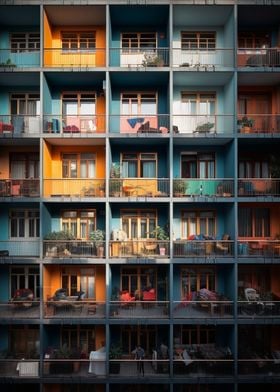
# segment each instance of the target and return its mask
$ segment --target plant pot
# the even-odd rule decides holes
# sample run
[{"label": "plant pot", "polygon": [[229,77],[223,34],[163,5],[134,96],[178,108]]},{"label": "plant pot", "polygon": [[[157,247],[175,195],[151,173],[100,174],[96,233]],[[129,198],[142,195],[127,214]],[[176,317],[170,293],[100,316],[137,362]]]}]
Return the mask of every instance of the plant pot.
[{"label": "plant pot", "polygon": [[244,133],[251,133],[252,128],[248,126],[243,126],[241,130],[243,134]]},{"label": "plant pot", "polygon": [[102,246],[101,248],[101,246],[97,248],[97,256],[101,258],[105,257],[104,256],[104,247]]},{"label": "plant pot", "polygon": [[166,249],[163,247],[161,247],[159,248],[160,252],[160,256],[165,256],[166,252]]}]

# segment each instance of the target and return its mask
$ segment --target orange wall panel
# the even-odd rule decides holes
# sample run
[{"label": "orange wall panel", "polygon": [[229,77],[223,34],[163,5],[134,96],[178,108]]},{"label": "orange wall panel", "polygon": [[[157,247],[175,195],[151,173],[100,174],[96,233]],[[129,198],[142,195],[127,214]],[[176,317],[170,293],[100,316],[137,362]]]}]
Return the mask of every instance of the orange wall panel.
[{"label": "orange wall panel", "polygon": [[52,47],[52,36],[51,27],[47,16],[45,10],[44,12],[44,48],[46,48],[47,50],[44,50],[44,64],[45,66],[49,66],[52,65],[52,52],[48,50],[49,49],[53,48]]},{"label": "orange wall panel", "polygon": [[106,297],[106,287],[105,272],[105,268],[102,266],[97,266],[96,269],[96,300],[99,301],[105,301]]}]

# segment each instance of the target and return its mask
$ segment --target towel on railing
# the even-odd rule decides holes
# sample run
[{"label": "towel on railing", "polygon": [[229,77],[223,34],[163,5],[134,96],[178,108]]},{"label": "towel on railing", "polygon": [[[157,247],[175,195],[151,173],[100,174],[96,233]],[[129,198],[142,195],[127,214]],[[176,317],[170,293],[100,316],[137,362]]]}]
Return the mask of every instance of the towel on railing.
[{"label": "towel on railing", "polygon": [[134,128],[135,127],[137,123],[141,123],[142,124],[145,120],[145,118],[130,118],[128,119],[127,120],[127,121],[132,128]]}]

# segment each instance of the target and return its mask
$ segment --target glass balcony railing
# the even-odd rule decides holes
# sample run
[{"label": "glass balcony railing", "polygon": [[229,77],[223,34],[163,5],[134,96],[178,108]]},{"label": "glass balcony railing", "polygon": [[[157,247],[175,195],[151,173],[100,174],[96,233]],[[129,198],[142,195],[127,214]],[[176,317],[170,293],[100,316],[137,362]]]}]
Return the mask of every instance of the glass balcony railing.
[{"label": "glass balcony railing", "polygon": [[104,247],[105,249],[105,241],[101,242],[97,248],[93,242],[94,241],[80,240],[43,240],[43,253],[44,257],[51,258],[73,258],[77,257],[98,258],[104,258],[105,256]]},{"label": "glass balcony railing", "polygon": [[177,179],[177,178],[173,180],[173,196],[176,197],[202,196],[213,197],[232,197],[234,192],[234,179],[192,179]]},{"label": "glass balcony railing", "polygon": [[2,256],[11,257],[15,257],[19,256],[24,257],[39,257],[40,253],[40,242],[39,238],[37,239],[30,239],[19,237],[17,239],[1,240],[0,241],[0,255]]},{"label": "glass balcony railing", "polygon": [[61,197],[90,198],[105,197],[105,179],[88,179],[66,178],[62,178],[60,179],[44,179],[43,181],[44,197]]},{"label": "glass balcony railing", "polygon": [[38,51],[27,49],[13,50],[15,49],[0,49],[0,69],[6,70],[12,68],[39,67],[40,65],[40,51]]},{"label": "glass balcony railing", "polygon": [[136,319],[151,318],[157,318],[164,319],[169,317],[169,301],[144,301],[134,299],[134,300],[129,302],[127,301],[110,301],[110,317],[117,319],[123,319],[131,318]]},{"label": "glass balcony railing", "polygon": [[280,179],[275,179],[267,178],[269,179],[261,178],[247,178],[243,179],[238,179],[238,196],[252,197],[259,196],[271,196],[280,197]]},{"label": "glass balcony railing", "polygon": [[144,134],[145,136],[150,135],[154,135],[158,136],[162,134],[168,134],[170,130],[169,129],[169,122],[170,118],[169,114],[141,114],[137,115],[110,115],[110,124],[109,128],[111,133],[122,134],[135,134],[139,135]]},{"label": "glass balcony railing", "polygon": [[194,136],[200,136],[223,135],[231,135],[235,133],[235,120],[234,115],[229,114],[225,115],[182,115],[178,113],[174,113],[172,120],[173,122],[173,133],[178,135],[182,134],[186,134]]},{"label": "glass balcony railing", "polygon": [[202,240],[204,241],[196,240],[177,240],[173,242],[173,250],[174,254],[172,255],[176,258],[187,257],[232,257],[234,254],[234,241],[228,240]]},{"label": "glass balcony railing", "polygon": [[184,50],[180,48],[172,48],[173,58],[173,67],[180,67],[184,68],[184,72],[187,69],[194,71],[205,70],[209,70],[213,71],[217,68],[226,67],[234,67],[234,49],[223,49],[219,48],[213,49],[209,49]]},{"label": "glass balcony railing", "polygon": [[170,195],[169,187],[170,187],[170,179],[146,178],[111,178],[109,181],[109,197],[154,197],[156,198],[167,197]]},{"label": "glass balcony railing", "polygon": [[110,66],[131,67],[167,67],[169,64],[169,48],[140,48],[142,49],[134,48],[110,48]]},{"label": "glass balcony railing", "polygon": [[59,134],[67,136],[72,135],[80,136],[87,134],[91,134],[106,133],[106,119],[105,114],[101,115],[97,114],[95,115],[73,115],[69,116],[55,115],[44,115],[43,128],[43,132],[46,134]]},{"label": "glass balcony railing", "polygon": [[35,116],[31,115],[0,115],[0,135],[6,136],[10,135],[16,137],[28,135],[39,135],[41,131],[40,115]]},{"label": "glass balcony railing", "polygon": [[238,48],[237,57],[238,67],[280,67],[280,48]]},{"label": "glass balcony railing", "polygon": [[160,240],[152,239],[151,239],[118,241],[110,241],[110,258],[136,257],[151,258],[158,257],[169,257],[170,253],[170,246],[169,241]]},{"label": "glass balcony railing", "polygon": [[280,115],[268,114],[254,114],[239,114],[237,122],[238,132],[241,134],[263,134],[261,133],[270,134],[280,134]]},{"label": "glass balcony railing", "polygon": [[105,316],[105,302],[96,301],[90,300],[77,300],[73,301],[69,300],[50,300],[45,302],[44,303],[44,317],[50,319],[64,318],[79,319],[90,318],[103,319]]},{"label": "glass balcony railing", "polygon": [[233,318],[234,312],[234,305],[233,301],[226,300],[224,301],[188,301],[184,299],[180,301],[173,301],[173,318],[188,319],[207,318],[211,317],[216,318]]},{"label": "glass balcony railing", "polygon": [[105,67],[106,63],[106,52],[105,48],[97,48],[93,50],[89,50],[71,49],[67,50],[60,48],[46,48],[43,50],[44,58],[44,67],[79,67],[83,68],[94,67]]},{"label": "glass balcony railing", "polygon": [[39,179],[1,179],[0,182],[0,197],[39,197],[40,195],[40,186]]},{"label": "glass balcony railing", "polygon": [[238,257],[249,257],[256,258],[254,257],[275,258],[280,258],[280,240],[268,240],[264,239],[262,240],[254,239],[249,240],[238,240]]},{"label": "glass balcony railing", "polygon": [[10,300],[12,301],[4,302],[0,302],[0,318],[5,319],[31,319],[40,318],[40,301],[33,300],[31,301],[15,301],[17,302]]}]

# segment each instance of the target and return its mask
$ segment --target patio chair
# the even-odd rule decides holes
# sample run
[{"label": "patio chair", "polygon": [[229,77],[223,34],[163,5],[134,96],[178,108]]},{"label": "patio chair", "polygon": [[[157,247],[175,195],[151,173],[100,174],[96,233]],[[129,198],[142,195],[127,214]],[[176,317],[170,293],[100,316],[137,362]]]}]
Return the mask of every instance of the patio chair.
[{"label": "patio chair", "polygon": [[244,292],[246,300],[248,301],[248,305],[249,305],[246,310],[247,314],[262,314],[264,311],[264,303],[260,301],[260,296],[254,288],[245,288]]},{"label": "patio chair", "polygon": [[216,242],[216,250],[220,253],[226,254],[229,253],[229,243],[224,242],[222,241],[227,241],[231,238],[230,237],[228,234],[224,234],[222,237],[222,238],[221,242]]}]

